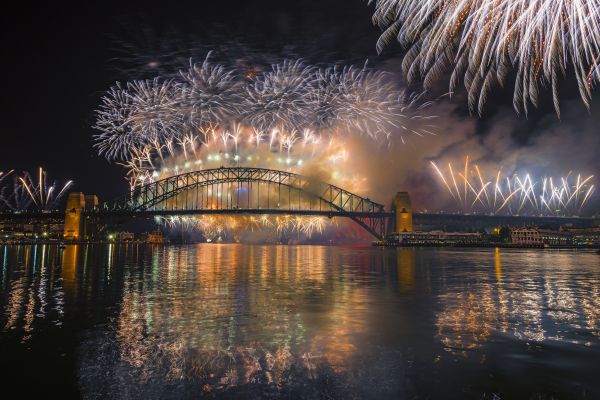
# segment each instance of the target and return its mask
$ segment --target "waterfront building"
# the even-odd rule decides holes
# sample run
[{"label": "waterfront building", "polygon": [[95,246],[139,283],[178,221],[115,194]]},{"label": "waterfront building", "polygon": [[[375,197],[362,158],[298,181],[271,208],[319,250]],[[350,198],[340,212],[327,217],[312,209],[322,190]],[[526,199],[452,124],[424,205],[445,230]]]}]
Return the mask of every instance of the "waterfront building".
[{"label": "waterfront building", "polygon": [[581,247],[600,247],[600,226],[596,227],[586,228],[566,228],[563,230],[572,236],[572,242],[574,246]]},{"label": "waterfront building", "polygon": [[535,228],[527,227],[523,227],[521,228],[515,228],[511,230],[511,240],[512,244],[521,246],[526,247],[543,247],[543,239],[541,234],[539,230]]},{"label": "waterfront building", "polygon": [[15,222],[0,223],[0,242],[18,242],[22,241],[29,242],[41,240],[43,241],[50,240],[58,240],[62,238],[64,224],[61,221],[51,220],[42,221],[33,223],[29,222],[25,223],[13,223]]},{"label": "waterfront building", "polygon": [[123,232],[116,232],[114,238],[116,242],[133,242],[135,239],[134,233],[125,231],[121,231]]},{"label": "waterfront building", "polygon": [[385,245],[406,246],[475,246],[485,244],[483,233],[459,232],[446,232],[437,230],[426,232],[421,231],[407,232],[396,232],[386,236]]},{"label": "waterfront building", "polygon": [[531,227],[527,228],[516,228],[511,230],[511,241],[513,245],[529,247],[600,247],[600,229],[596,228],[588,229],[564,229],[559,231],[554,230],[541,229]]},{"label": "waterfront building", "polygon": [[542,240],[544,246],[553,247],[568,247],[573,246],[573,235],[567,232],[561,231],[546,230],[540,229],[539,232],[541,236]]}]

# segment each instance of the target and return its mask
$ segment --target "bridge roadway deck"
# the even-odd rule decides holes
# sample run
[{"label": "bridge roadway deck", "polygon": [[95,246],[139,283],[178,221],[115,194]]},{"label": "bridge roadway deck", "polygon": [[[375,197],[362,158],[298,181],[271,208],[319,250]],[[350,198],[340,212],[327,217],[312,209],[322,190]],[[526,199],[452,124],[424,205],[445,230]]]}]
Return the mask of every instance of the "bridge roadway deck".
[{"label": "bridge roadway deck", "polygon": [[83,212],[87,216],[96,216],[100,217],[107,216],[124,216],[147,217],[159,216],[212,215],[229,215],[236,214],[241,215],[245,214],[260,215],[268,214],[271,215],[304,215],[311,216],[344,217],[369,218],[378,217],[391,217],[395,214],[391,212],[378,212],[344,211],[330,210],[326,211],[322,210],[300,210],[278,209],[249,209],[241,208],[239,209],[211,209],[189,210],[154,210],[132,211],[122,211],[118,210],[112,211],[104,210]]},{"label": "bridge roadway deck", "polygon": [[[549,226],[554,228],[564,225],[585,228],[600,225],[600,218],[575,217],[510,216],[498,216],[473,214],[469,215],[454,214],[414,213],[413,218],[416,229],[478,229],[494,226]],[[310,215],[332,217],[336,216],[345,217],[393,217],[393,212],[364,212],[346,213],[326,211],[314,211],[273,209],[269,210],[263,209],[244,209],[216,210],[207,209],[203,210],[152,210],[136,212],[126,211],[84,211],[84,215],[103,217],[134,216],[144,218],[149,218],[159,215],[165,216],[174,215],[199,215],[206,214],[210,215],[225,214],[248,214],[259,215],[263,214],[280,215]],[[28,223],[35,222],[40,223],[62,221],[65,217],[65,211],[44,212],[0,213],[0,222],[9,223]]]}]

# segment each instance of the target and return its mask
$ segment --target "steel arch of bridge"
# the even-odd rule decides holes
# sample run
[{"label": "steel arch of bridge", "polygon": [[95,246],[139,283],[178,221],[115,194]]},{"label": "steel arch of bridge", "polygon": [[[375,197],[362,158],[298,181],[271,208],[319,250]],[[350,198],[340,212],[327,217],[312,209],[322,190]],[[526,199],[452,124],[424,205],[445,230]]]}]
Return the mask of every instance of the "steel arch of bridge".
[{"label": "steel arch of bridge", "polygon": [[260,168],[236,167],[222,167],[220,168],[195,171],[173,176],[138,187],[125,197],[101,206],[99,212],[156,215],[209,214],[269,214],[322,215],[330,217],[349,217],[380,240],[386,233],[387,221],[391,214],[385,211],[384,206],[333,185],[289,172]]}]

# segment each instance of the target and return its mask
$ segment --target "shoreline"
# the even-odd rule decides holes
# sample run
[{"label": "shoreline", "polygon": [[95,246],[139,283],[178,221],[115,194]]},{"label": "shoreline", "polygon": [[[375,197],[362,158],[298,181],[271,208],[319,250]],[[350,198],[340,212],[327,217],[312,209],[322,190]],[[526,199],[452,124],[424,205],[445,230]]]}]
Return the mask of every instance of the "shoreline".
[{"label": "shoreline", "polygon": [[532,245],[526,245],[507,243],[472,244],[459,243],[437,244],[429,244],[421,243],[417,244],[386,242],[381,242],[377,241],[372,243],[372,246],[377,247],[399,247],[403,248],[430,247],[446,248],[450,247],[457,248],[496,248],[519,249],[537,249],[541,250],[550,249],[579,249],[596,250],[600,249],[600,246],[594,245],[544,245],[540,246]]},{"label": "shoreline", "polygon": [[[466,248],[470,249],[474,248],[489,249],[499,248],[506,249],[554,250],[600,250],[600,246],[578,246],[574,245],[552,246],[537,246],[506,243],[472,244],[451,243],[445,244],[427,244],[423,243],[417,244],[408,244],[378,241],[370,242],[370,247],[389,248]],[[66,246],[67,245],[92,245],[96,244],[101,245],[160,245],[164,246],[175,245],[217,244],[230,244],[228,243],[198,242],[173,242],[157,243],[137,241],[71,241],[67,242],[57,241],[17,241],[13,242],[0,242],[0,246],[44,245]],[[309,245],[331,245],[331,243],[312,243]],[[275,243],[264,243],[264,245],[272,245]],[[369,246],[368,242],[363,245]],[[279,243],[278,245],[287,245]]]}]

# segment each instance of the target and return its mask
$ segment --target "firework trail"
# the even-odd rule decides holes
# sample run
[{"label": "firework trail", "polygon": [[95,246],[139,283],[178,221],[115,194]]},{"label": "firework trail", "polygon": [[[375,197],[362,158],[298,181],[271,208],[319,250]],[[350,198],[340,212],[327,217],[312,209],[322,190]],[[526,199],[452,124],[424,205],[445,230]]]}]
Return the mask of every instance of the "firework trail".
[{"label": "firework trail", "polygon": [[311,114],[311,103],[308,99],[314,74],[314,68],[306,65],[300,60],[286,60],[281,64],[273,65],[272,69],[258,76],[247,86],[243,103],[243,120],[260,131],[269,132],[273,129],[279,129],[289,132],[306,127],[307,121],[306,116]]},{"label": "firework trail", "polygon": [[[61,200],[72,185],[74,181],[69,181],[60,187],[56,181],[48,185],[47,172],[40,167],[35,175],[32,175],[27,172],[23,172],[21,176],[15,175],[10,171],[5,174],[0,173],[0,211],[17,212],[32,210],[45,211],[53,210],[57,208]],[[4,180],[11,174],[13,178],[13,184],[3,185]]]},{"label": "firework trail", "polygon": [[221,65],[209,63],[210,51],[202,64],[190,64],[189,70],[180,72],[182,84],[177,87],[181,93],[181,104],[183,112],[188,118],[186,122],[188,126],[198,129],[211,124],[217,124],[232,119],[234,115],[239,114],[240,92],[239,88],[240,84],[236,79],[235,73]]},{"label": "firework trail", "polygon": [[252,216],[212,216],[205,215],[196,217],[182,216],[156,217],[156,222],[170,228],[179,228],[189,232],[198,232],[211,241],[216,241],[220,239],[239,239],[244,232],[254,232],[275,231],[279,237],[285,237],[292,234],[302,235],[303,237],[310,238],[316,234],[322,234],[328,225],[333,223],[327,217],[309,216],[277,216],[273,217],[268,215]]},{"label": "firework trail", "polygon": [[558,88],[559,77],[571,71],[578,84],[580,96],[588,108],[593,87],[600,79],[600,0],[425,0],[421,1],[399,0],[369,0],[369,4],[375,3],[373,21],[384,30],[377,44],[377,49],[380,53],[385,45],[395,39],[407,50],[402,64],[409,81],[421,78],[427,89],[451,67],[450,89],[452,93],[462,80],[467,90],[470,109],[482,113],[490,89],[498,84],[502,85],[512,72],[516,73],[513,97],[515,111],[528,113],[528,104],[538,105],[539,87],[550,84],[556,113],[560,116]]},{"label": "firework trail", "polygon": [[534,179],[530,173],[503,176],[500,168],[491,176],[484,175],[478,165],[471,166],[468,155],[465,159],[464,169],[461,173],[456,171],[449,162],[446,173],[435,162],[431,161],[431,165],[445,188],[462,212],[471,213],[481,212],[487,214],[526,215],[544,215],[575,216],[581,213],[595,191],[594,175],[585,177],[580,174],[575,175],[571,173],[562,178],[544,177],[540,179]]}]

